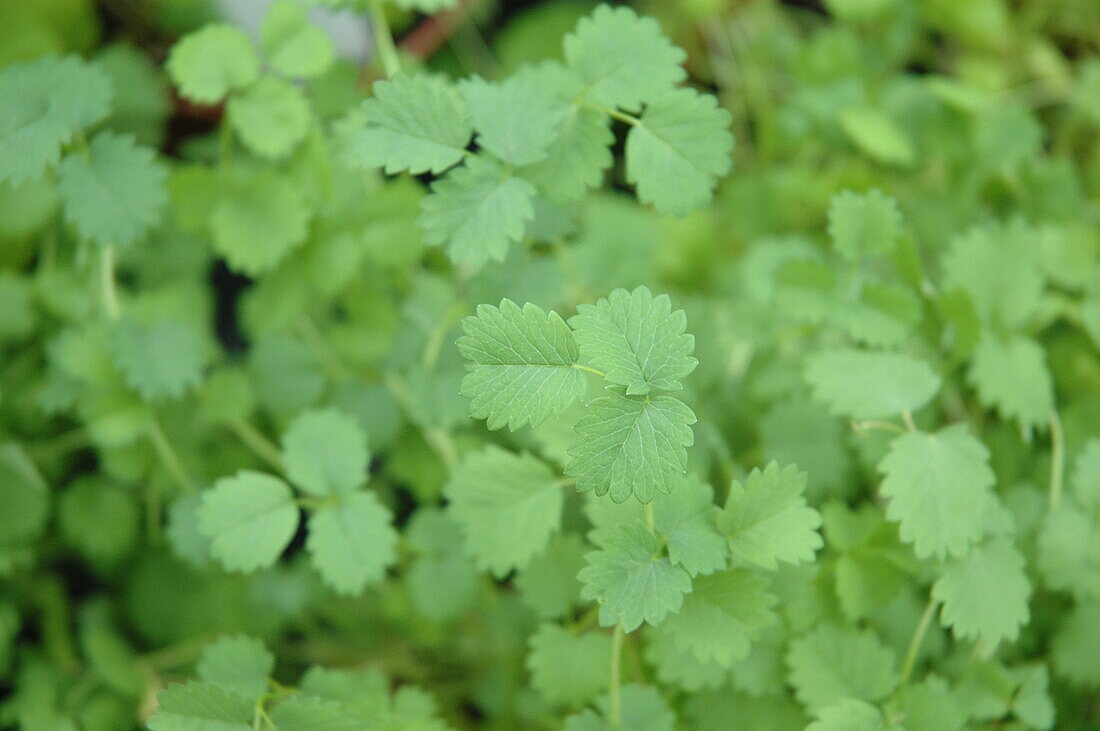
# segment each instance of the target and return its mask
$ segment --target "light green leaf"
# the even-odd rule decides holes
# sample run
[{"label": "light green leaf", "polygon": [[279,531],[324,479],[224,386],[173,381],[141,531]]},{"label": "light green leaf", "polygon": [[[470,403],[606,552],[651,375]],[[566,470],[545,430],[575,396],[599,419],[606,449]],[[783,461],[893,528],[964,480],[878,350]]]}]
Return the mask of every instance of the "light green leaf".
[{"label": "light green leaf", "polygon": [[592,366],[605,372],[605,378],[609,383],[625,386],[627,395],[644,395],[653,390],[678,390],[682,388],[680,381],[694,370],[698,361],[690,355],[694,348],[694,337],[686,333],[686,316],[683,310],[673,310],[668,295],[653,296],[648,288],[641,286],[630,292],[624,289],[616,289],[593,305],[583,304],[578,307],[578,314],[570,319],[581,354]]},{"label": "light green leaf", "polygon": [[656,496],[654,500],[654,529],[664,540],[672,563],[681,566],[693,576],[700,574],[709,574],[726,567],[728,554],[725,537],[719,533],[715,523],[719,512],[713,501],[713,491],[711,486],[692,474],[678,479],[670,494]]},{"label": "light green leaf", "polygon": [[997,409],[1004,419],[1017,419],[1023,429],[1043,428],[1047,423],[1054,408],[1053,382],[1042,346],[1033,339],[1018,335],[1003,339],[986,331],[972,354],[967,380],[977,389],[979,400],[986,406]]},{"label": "light green leaf", "polygon": [[404,537],[417,552],[415,561],[405,574],[410,595],[417,610],[427,618],[437,621],[447,621],[459,616],[474,604],[482,587],[480,574],[465,553],[465,542],[461,527],[443,513],[442,509],[429,506],[419,508],[405,528]]},{"label": "light green leaf", "polygon": [[857,148],[878,162],[891,165],[906,166],[912,165],[915,160],[916,154],[913,144],[896,123],[880,110],[868,107],[852,107],[841,112],[838,119],[841,128]]},{"label": "light green leaf", "polygon": [[510,243],[519,241],[524,234],[527,222],[534,217],[533,199],[536,193],[534,186],[525,180],[511,175],[498,164],[482,158],[469,158],[465,165],[433,183],[430,194],[422,199],[418,223],[423,230],[425,243],[443,246],[453,262],[477,268],[491,260],[503,261]]},{"label": "light green leaf", "polygon": [[298,524],[299,512],[293,501],[290,488],[278,478],[259,472],[243,470],[233,476],[220,479],[204,494],[198,512],[200,530],[211,539],[211,555],[230,571],[250,572],[260,568],[273,565],[293,536]]},{"label": "light green leaf", "polygon": [[918,558],[962,555],[987,531],[982,517],[996,498],[991,490],[996,478],[989,466],[989,453],[981,441],[970,434],[966,424],[954,424],[934,433],[913,432],[898,437],[891,442],[889,452],[877,467],[885,477],[880,488],[881,495],[890,499],[886,512],[888,519],[899,522],[901,540],[911,543]]},{"label": "light green leaf", "polygon": [[931,589],[933,597],[943,603],[940,617],[943,625],[951,627],[956,638],[982,640],[995,645],[1002,640],[1015,640],[1022,625],[1026,624],[1030,616],[1028,603],[1032,589],[1024,571],[1025,559],[1007,537],[997,537],[972,550],[964,556],[949,563]]},{"label": "light green leaf", "polygon": [[303,411],[291,423],[283,436],[282,445],[287,478],[304,491],[314,496],[346,495],[361,487],[366,480],[370,456],[364,433],[356,420],[334,409]]},{"label": "light green leaf", "polygon": [[923,362],[899,353],[876,352],[845,348],[821,351],[808,357],[804,377],[812,388],[816,399],[828,405],[832,413],[857,419],[876,419],[896,416],[905,411],[913,411],[925,405],[939,390],[942,379]]},{"label": "light green leaf", "polygon": [[673,566],[669,559],[660,556],[658,539],[642,522],[636,521],[594,531],[590,538],[600,549],[586,555],[587,566],[577,575],[584,584],[581,598],[600,601],[599,620],[602,626],[622,625],[625,631],[631,632],[645,622],[655,626],[664,621],[669,612],[678,612],[682,606],[684,594],[692,590],[691,578],[682,567]]},{"label": "light green leaf", "polygon": [[246,697],[212,684],[195,681],[190,681],[186,684],[174,683],[158,693],[156,714],[148,720],[148,727],[153,731],[251,731],[255,705]]},{"label": "light green leaf", "polygon": [[238,694],[254,703],[267,690],[268,680],[274,669],[275,659],[260,640],[239,634],[231,636],[222,636],[204,648],[196,667],[197,676],[202,680]]},{"label": "light green leaf", "polygon": [[600,5],[591,15],[579,21],[574,32],[564,38],[564,50],[567,66],[584,81],[584,98],[596,105],[636,110],[644,103],[651,102],[669,91],[686,76],[682,66],[686,54],[667,40],[655,19],[638,16],[631,8]]},{"label": "light green leaf", "polygon": [[1078,605],[1068,614],[1054,634],[1051,649],[1052,664],[1056,673],[1077,685],[1094,689],[1100,686],[1100,663],[1096,662],[1095,648],[1100,646],[1100,602],[1095,601]]},{"label": "light green leaf", "polygon": [[227,105],[228,120],[243,144],[259,156],[276,159],[289,155],[307,134],[311,119],[311,111],[302,91],[288,82],[272,77],[265,76],[242,93],[231,97]]},{"label": "light green leaf", "polygon": [[88,156],[73,151],[63,159],[58,168],[58,189],[64,204],[64,216],[82,238],[102,246],[126,246],[141,238],[159,221],[168,198],[166,184],[167,172],[150,148],[136,146],[132,137],[103,132],[92,139],[88,147]]},{"label": "light green leaf", "polygon": [[127,319],[119,322],[111,336],[110,347],[115,362],[129,386],[138,391],[143,399],[178,398],[201,383],[205,361],[204,344],[194,329],[174,320],[157,320],[147,326]]},{"label": "light green leaf", "polygon": [[324,74],[335,60],[335,50],[329,37],[325,31],[309,24],[305,11],[292,0],[281,0],[271,6],[260,29],[261,47],[271,67],[279,73],[292,78],[312,78]]},{"label": "light green leaf", "polygon": [[544,552],[531,559],[518,573],[514,581],[522,599],[540,619],[560,619],[568,615],[570,611],[581,603],[580,595],[581,585],[576,576],[583,567],[586,547],[581,537],[573,533],[558,533],[552,537]]},{"label": "light green leaf", "polygon": [[25,451],[15,444],[9,443],[0,446],[0,550],[39,538],[46,525],[50,510],[50,489]]},{"label": "light green leaf", "polygon": [[219,101],[232,91],[244,89],[258,78],[260,69],[258,57],[248,36],[242,31],[227,24],[211,24],[185,36],[173,46],[166,65],[167,70],[183,96],[195,102],[211,104]]},{"label": "light green leaf", "polygon": [[76,133],[104,119],[109,113],[112,94],[111,79],[101,70],[73,55],[64,57],[44,56],[31,61],[11,64],[0,70],[0,182],[16,186],[39,179],[47,169],[59,162],[62,146],[70,141]]},{"label": "light green leaf", "polygon": [[869,631],[824,624],[792,642],[786,660],[790,670],[789,681],[794,687],[798,700],[812,710],[821,708],[848,697],[871,702],[881,700],[891,693],[897,685],[898,677],[894,669],[895,661],[893,652],[882,644],[876,635]]},{"label": "light green leaf", "polygon": [[842,698],[815,711],[816,720],[806,727],[806,731],[879,731],[887,728],[882,712],[875,706],[865,701],[853,698]]},{"label": "light green leaf", "polygon": [[822,523],[821,515],[806,504],[804,494],[807,478],[794,464],[782,469],[774,461],[762,471],[754,469],[742,484],[736,481],[731,484],[726,504],[717,521],[718,530],[727,537],[730,550],[735,558],[774,571],[780,562],[795,564],[813,560],[815,551],[824,545],[818,530]]},{"label": "light green leaf", "polygon": [[574,708],[580,707],[598,697],[608,686],[611,649],[611,638],[607,634],[590,632],[577,637],[555,624],[541,624],[530,639],[526,665],[531,674],[531,684],[549,703]]},{"label": "light green leaf", "polygon": [[457,341],[458,350],[467,361],[469,372],[462,381],[462,394],[471,400],[470,413],[474,418],[486,418],[488,429],[498,429],[506,425],[512,431],[528,423],[537,426],[551,416],[562,412],[585,393],[585,377],[581,371],[573,367],[578,357],[578,347],[567,324],[554,312],[547,313],[534,304],[526,303],[522,308],[505,298],[498,307],[479,304],[476,317],[467,317],[463,322],[464,336]]},{"label": "light green leaf", "polygon": [[844,190],[831,198],[828,213],[828,232],[835,248],[848,260],[885,255],[892,251],[901,232],[902,218],[895,199],[885,195],[879,189],[873,189],[861,195],[849,190]]},{"label": "light green leaf", "polygon": [[641,502],[648,503],[658,494],[670,492],[676,478],[685,472],[687,460],[686,448],[695,441],[691,426],[696,420],[694,413],[685,404],[669,396],[629,396],[611,389],[610,394],[592,401],[589,411],[575,426],[576,438],[569,448],[571,459],[566,468],[566,474],[577,478],[577,491],[593,491],[598,495],[610,494],[614,502],[623,502],[633,494]]},{"label": "light green leaf", "polygon": [[309,533],[306,544],[314,565],[328,584],[341,594],[351,595],[360,593],[366,585],[382,579],[386,569],[396,561],[397,534],[392,525],[392,514],[373,492],[357,492],[339,498],[338,502],[322,506],[309,517]]},{"label": "light green leaf", "polygon": [[548,149],[560,133],[565,110],[555,99],[551,89],[520,76],[515,76],[499,83],[488,82],[478,77],[473,77],[462,84],[460,89],[476,131],[478,145],[509,164],[520,166],[532,164],[546,158]]},{"label": "light green leaf", "polygon": [[709,203],[718,178],[729,172],[734,141],[729,129],[731,114],[719,107],[714,96],[700,94],[690,89],[680,89],[662,96],[648,104],[639,121],[633,125],[628,135],[625,149],[627,181],[635,185],[638,197],[642,202],[653,205],[658,214],[683,216]]},{"label": "light green leaf", "polygon": [[287,177],[270,172],[253,174],[231,188],[217,203],[210,217],[210,223],[215,251],[225,257],[230,269],[254,276],[268,271],[285,258],[288,253],[305,240],[310,216],[301,193]]},{"label": "light green leaf", "polygon": [[468,453],[453,469],[444,493],[450,502],[446,513],[464,529],[467,550],[480,568],[489,570],[500,579],[514,569],[523,567],[535,555],[544,551],[551,535],[560,528],[563,488],[556,483],[554,474],[547,466],[531,455],[512,453],[491,444],[479,451]]},{"label": "light green leaf", "polygon": [[679,612],[668,618],[662,628],[676,638],[681,646],[691,650],[701,662],[714,662],[728,669],[735,662],[748,656],[751,642],[759,637],[759,632],[778,621],[772,610],[777,598],[767,592],[768,582],[753,571],[741,569],[733,569],[695,578]]},{"label": "light green leaf", "polygon": [[460,95],[442,78],[426,75],[397,74],[392,79],[379,81],[373,85],[373,97],[363,102],[362,111],[367,126],[352,135],[348,152],[350,160],[368,167],[383,166],[386,173],[391,174],[406,170],[414,174],[429,172],[437,174],[461,161],[473,132],[469,116]]}]

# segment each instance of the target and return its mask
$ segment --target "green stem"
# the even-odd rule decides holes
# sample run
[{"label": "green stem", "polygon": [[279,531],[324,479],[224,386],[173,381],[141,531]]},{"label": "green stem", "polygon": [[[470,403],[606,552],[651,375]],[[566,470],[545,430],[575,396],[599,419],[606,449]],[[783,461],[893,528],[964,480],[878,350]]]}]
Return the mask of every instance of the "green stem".
[{"label": "green stem", "polygon": [[646,525],[652,532],[655,528],[653,502],[650,502],[645,505],[645,513],[644,511]]},{"label": "green stem", "polygon": [[115,253],[113,245],[107,245],[101,250],[100,263],[100,278],[101,296],[104,312],[110,320],[116,320],[122,315],[116,287],[115,272]]},{"label": "green stem", "polygon": [[219,171],[222,176],[224,182],[226,177],[232,174],[234,162],[234,149],[233,130],[227,119],[223,119],[219,133]]},{"label": "green stem", "polygon": [[170,475],[184,493],[193,493],[195,489],[178,455],[155,418],[150,418],[149,434],[159,458]]},{"label": "green stem", "polygon": [[899,434],[904,434],[907,430],[894,423],[880,420],[866,420],[862,421],[852,421],[851,425],[854,431],[860,436],[866,436],[866,432],[876,429],[893,432]]},{"label": "green stem", "polygon": [[1056,411],[1052,411],[1049,418],[1051,437],[1051,459],[1049,497],[1049,510],[1054,511],[1060,506],[1063,490],[1065,459],[1065,441],[1064,432],[1060,418]]},{"label": "green stem", "polygon": [[401,70],[400,60],[386,16],[384,6],[380,0],[372,0],[370,7],[371,25],[376,53],[387,78],[392,77]]},{"label": "green stem", "polygon": [[612,646],[610,662],[609,723],[612,727],[620,727],[622,718],[620,685],[621,679],[621,660],[624,631],[621,623],[615,625],[612,641]]},{"label": "green stem", "polygon": [[907,410],[902,410],[902,418],[905,425],[909,432],[916,432],[917,428],[914,421],[911,413]]},{"label": "green stem", "polygon": [[935,598],[931,598],[922,615],[908,647],[903,663],[900,682],[900,687],[905,687],[914,669],[921,645],[939,603]]},{"label": "green stem", "polygon": [[240,418],[231,420],[227,425],[241,441],[258,457],[279,472],[285,472],[285,465],[283,461],[281,452],[278,447],[257,429],[245,420]]}]

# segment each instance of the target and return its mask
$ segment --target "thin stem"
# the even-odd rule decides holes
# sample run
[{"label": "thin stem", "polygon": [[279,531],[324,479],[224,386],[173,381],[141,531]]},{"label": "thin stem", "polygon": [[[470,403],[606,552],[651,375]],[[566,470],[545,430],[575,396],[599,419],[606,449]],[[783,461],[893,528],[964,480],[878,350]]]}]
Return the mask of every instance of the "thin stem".
[{"label": "thin stem", "polygon": [[116,287],[115,272],[115,253],[113,245],[108,245],[101,249],[100,264],[100,280],[101,296],[104,312],[110,320],[116,320],[122,315]]},{"label": "thin stem", "polygon": [[370,5],[371,25],[376,53],[387,79],[393,76],[401,70],[400,60],[382,2],[378,0],[372,0]]},{"label": "thin stem", "polygon": [[622,718],[620,686],[621,678],[621,660],[624,631],[621,623],[615,625],[612,641],[612,645],[610,663],[609,724],[614,727],[620,727]]},{"label": "thin stem", "polygon": [[601,378],[606,378],[606,373],[582,364],[574,363],[572,367],[582,371],[590,373],[597,376]]},{"label": "thin stem", "polygon": [[655,527],[653,502],[650,502],[645,505],[645,521],[648,528],[653,531]]},{"label": "thin stem", "polygon": [[219,131],[219,172],[224,181],[233,171],[234,157],[234,147],[233,130],[227,119],[223,119],[221,127]]},{"label": "thin stem", "polygon": [[285,466],[279,448],[256,428],[242,418],[230,420],[227,425],[246,446],[263,461],[279,472],[285,472]]},{"label": "thin stem", "polygon": [[922,615],[909,645],[904,659],[901,673],[900,686],[905,687],[914,669],[922,642],[937,608],[938,602],[935,598],[931,598]]},{"label": "thin stem", "polygon": [[1052,411],[1049,417],[1051,436],[1051,459],[1049,497],[1049,510],[1054,511],[1059,507],[1063,491],[1065,460],[1065,441],[1064,432],[1060,418],[1056,411]]},{"label": "thin stem", "polygon": [[178,455],[155,418],[151,418],[149,426],[149,436],[161,461],[169,474],[184,493],[191,493],[195,491],[194,485],[190,479]]},{"label": "thin stem", "polygon": [[911,413],[907,410],[902,410],[902,418],[905,425],[909,432],[916,432],[917,428],[914,421]]},{"label": "thin stem", "polygon": [[863,421],[855,421],[851,422],[851,426],[856,433],[861,436],[865,436],[868,431],[876,429],[901,434],[905,433],[906,429],[898,425],[891,422],[879,420],[865,420]]},{"label": "thin stem", "polygon": [[632,126],[636,126],[641,124],[641,120],[638,118],[626,113],[614,109],[604,108],[599,109],[612,118]]}]

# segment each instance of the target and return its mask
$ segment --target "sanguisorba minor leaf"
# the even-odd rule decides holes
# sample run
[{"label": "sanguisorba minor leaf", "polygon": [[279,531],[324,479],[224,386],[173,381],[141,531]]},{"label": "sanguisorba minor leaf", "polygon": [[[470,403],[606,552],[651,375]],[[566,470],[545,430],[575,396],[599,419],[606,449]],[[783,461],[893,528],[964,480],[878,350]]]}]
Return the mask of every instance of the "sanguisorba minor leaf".
[{"label": "sanguisorba minor leaf", "polygon": [[246,572],[273,565],[293,536],[299,522],[299,511],[293,500],[291,490],[282,480],[270,475],[254,471],[242,470],[234,476],[219,479],[212,488],[204,494],[198,512],[200,530],[211,539],[211,553],[227,570]]},{"label": "sanguisorba minor leaf", "polygon": [[252,722],[255,711],[255,703],[242,695],[212,683],[190,681],[185,684],[173,683],[157,694],[157,714],[147,722],[151,731],[178,731],[204,728],[222,731],[248,731],[253,728]]},{"label": "sanguisorba minor leaf", "polygon": [[514,76],[502,82],[495,83],[474,77],[462,83],[460,89],[477,134],[476,140],[479,146],[511,165],[521,166],[535,163],[547,157],[549,147],[560,134],[566,109],[556,102],[552,89],[532,83],[521,76]]},{"label": "sanguisorba minor leaf", "polygon": [[536,555],[545,550],[550,537],[560,527],[563,491],[550,468],[530,454],[516,454],[490,444],[480,451],[468,453],[453,470],[443,492],[449,501],[446,513],[464,529],[467,550],[480,568],[487,569],[498,577],[504,577],[514,569],[523,567]]},{"label": "sanguisorba minor leaf", "polygon": [[927,364],[904,354],[868,351],[851,348],[838,348],[815,353],[807,359],[804,375],[813,390],[814,397],[827,405],[832,413],[857,419],[872,419],[894,417],[906,411],[914,411],[927,403],[939,390],[942,380]]},{"label": "sanguisorba minor leaf", "polygon": [[571,459],[566,467],[566,474],[577,478],[577,491],[594,491],[598,495],[610,494],[614,502],[623,502],[633,495],[641,502],[648,503],[657,495],[670,492],[676,479],[685,472],[687,461],[686,448],[695,442],[691,426],[696,420],[694,412],[682,402],[670,396],[628,396],[618,390],[609,390],[608,395],[592,401],[589,411],[575,426],[576,438],[568,449]]},{"label": "sanguisorba minor leaf", "polygon": [[310,212],[301,193],[289,179],[268,171],[263,171],[248,176],[238,182],[219,199],[210,217],[210,226],[215,250],[224,257],[232,270],[255,276],[272,269],[294,248],[305,241]]},{"label": "sanguisorba minor leaf", "polygon": [[626,176],[628,181],[636,186],[638,198],[643,202],[652,205],[658,213],[684,216],[709,202],[718,178],[727,173],[731,166],[730,154],[735,140],[729,130],[731,119],[729,112],[719,107],[715,97],[701,94],[690,89],[678,89],[662,96],[647,105],[638,122],[632,126],[626,141]]},{"label": "sanguisorba minor leaf", "polygon": [[561,412],[584,394],[585,375],[575,367],[579,353],[574,337],[565,321],[554,312],[545,312],[536,305],[527,302],[522,308],[505,298],[499,307],[479,304],[476,315],[463,320],[464,336],[457,341],[458,349],[467,362],[468,373],[462,381],[462,394],[471,400],[470,412],[473,417],[486,419],[489,429],[498,429],[507,425],[512,431],[526,424],[538,425],[550,416]]},{"label": "sanguisorba minor leaf", "polygon": [[209,104],[219,101],[232,91],[244,89],[259,77],[260,65],[258,56],[246,32],[227,24],[212,24],[185,36],[174,46],[166,64],[167,70],[183,96],[195,102]]},{"label": "sanguisorba minor leaf", "polygon": [[232,96],[227,105],[228,120],[236,134],[248,149],[260,156],[275,159],[282,158],[290,154],[305,137],[311,121],[311,110],[302,91],[287,81],[271,77],[263,77],[243,92]]},{"label": "sanguisorba minor leaf", "polygon": [[686,316],[682,310],[672,310],[669,295],[653,296],[648,288],[641,286],[630,292],[624,289],[616,289],[593,305],[582,304],[568,323],[573,328],[582,355],[592,366],[605,372],[605,378],[609,383],[625,387],[627,395],[644,395],[653,390],[677,390],[683,387],[679,381],[694,370],[698,362],[691,354],[694,349],[694,337],[686,332]]},{"label": "sanguisorba minor leaf", "polygon": [[302,412],[292,421],[282,439],[283,455],[288,479],[304,491],[314,496],[346,495],[361,487],[366,481],[370,456],[365,435],[356,420],[334,408]]},{"label": "sanguisorba minor leaf", "polygon": [[204,648],[195,669],[200,679],[241,695],[254,703],[267,689],[269,677],[274,670],[275,656],[257,639],[240,634],[222,636]]},{"label": "sanguisorba minor leaf", "polygon": [[1026,624],[1030,615],[1028,603],[1032,587],[1024,571],[1025,559],[1008,537],[994,538],[947,564],[932,590],[932,596],[942,603],[941,621],[944,626],[950,626],[956,638],[980,640],[995,644],[1003,640],[1015,640],[1022,625]]},{"label": "sanguisorba minor leaf", "polygon": [[352,595],[360,593],[369,583],[382,579],[386,570],[396,559],[397,534],[392,525],[392,513],[371,491],[359,491],[342,497],[317,509],[309,518],[306,546],[316,567],[327,584],[341,594]]}]

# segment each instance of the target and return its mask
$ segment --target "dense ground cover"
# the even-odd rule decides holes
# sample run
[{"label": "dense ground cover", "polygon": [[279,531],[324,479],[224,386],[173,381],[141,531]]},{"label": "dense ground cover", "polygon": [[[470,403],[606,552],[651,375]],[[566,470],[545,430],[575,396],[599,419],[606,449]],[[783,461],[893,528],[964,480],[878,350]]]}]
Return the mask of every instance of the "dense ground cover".
[{"label": "dense ground cover", "polygon": [[[0,726],[30,729],[604,729],[1078,729],[1100,724],[1100,6],[1091,0],[897,0],[457,3],[444,0],[280,0],[243,27],[224,22],[213,3],[182,1],[0,0]],[[370,40],[331,39],[318,9],[373,30]]]}]

